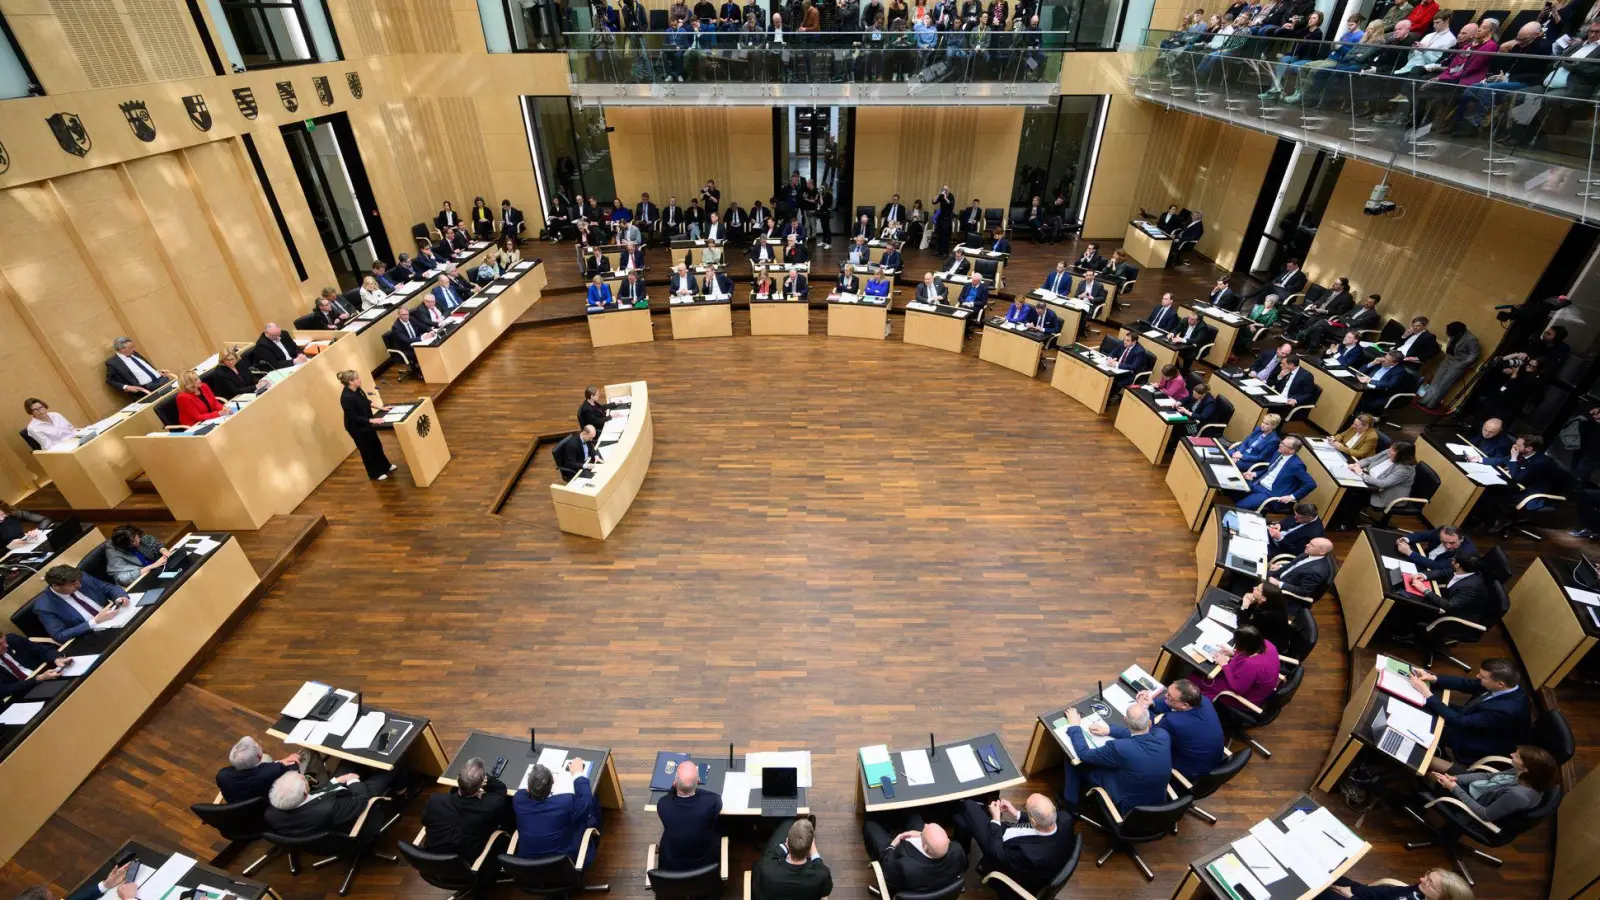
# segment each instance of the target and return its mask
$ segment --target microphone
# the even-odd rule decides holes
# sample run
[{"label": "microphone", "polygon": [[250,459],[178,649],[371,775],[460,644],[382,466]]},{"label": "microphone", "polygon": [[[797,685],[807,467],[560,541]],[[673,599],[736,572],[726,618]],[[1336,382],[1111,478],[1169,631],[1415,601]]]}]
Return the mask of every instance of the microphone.
[{"label": "microphone", "polygon": [[529,752],[530,756],[536,755],[536,728],[530,726],[530,743]]},{"label": "microphone", "polygon": [[936,746],[934,739],[934,733],[930,732],[929,735],[930,746],[928,751],[930,760],[936,760],[938,757]]},{"label": "microphone", "polygon": [[729,748],[729,752],[728,763],[729,771],[732,771],[734,767],[734,743],[730,741]]}]

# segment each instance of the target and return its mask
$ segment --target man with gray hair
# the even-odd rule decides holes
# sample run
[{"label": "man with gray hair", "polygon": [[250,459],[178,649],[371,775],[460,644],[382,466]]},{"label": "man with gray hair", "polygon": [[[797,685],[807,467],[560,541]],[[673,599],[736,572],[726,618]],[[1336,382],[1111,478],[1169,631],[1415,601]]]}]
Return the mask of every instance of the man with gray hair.
[{"label": "man with gray hair", "polygon": [[354,772],[332,778],[334,789],[321,791],[317,796],[311,798],[306,777],[298,772],[289,772],[280,776],[273,784],[268,795],[270,805],[264,814],[268,831],[292,837],[303,837],[327,831],[347,833],[365,810],[370,800],[384,794],[396,774],[391,771],[376,774],[364,781]]},{"label": "man with gray hair", "polygon": [[133,339],[123,335],[113,341],[114,355],[105,361],[106,383],[113,388],[127,394],[141,396],[162,389],[176,377],[169,371],[156,368],[137,352]]},{"label": "man with gray hair", "polygon": [[1025,801],[1026,818],[1007,800],[995,800],[988,805],[987,811],[972,799],[963,800],[956,819],[957,837],[964,847],[975,840],[983,854],[976,868],[981,875],[997,872],[1014,881],[1030,893],[1038,894],[1062,868],[1070,857],[1077,840],[1069,827],[1059,825],[1056,807],[1048,797],[1034,792]]},{"label": "man with gray hair", "polygon": [[292,754],[275,761],[265,761],[262,746],[251,736],[243,736],[234,744],[228,755],[229,765],[217,772],[215,781],[226,803],[236,803],[266,796],[274,783],[285,773],[298,771],[300,767],[299,754]]},{"label": "man with gray hair", "polygon": [[430,852],[456,855],[472,861],[482,852],[491,835],[497,830],[511,828],[515,823],[511,799],[505,784],[488,774],[484,759],[473,757],[464,763],[457,777],[457,785],[449,791],[430,795],[422,815],[422,825],[427,830],[423,848]]},{"label": "man with gray hair", "polygon": [[752,880],[753,895],[760,900],[821,900],[831,894],[833,887],[830,872],[815,846],[815,824],[808,818],[801,818],[789,823],[781,823],[772,835],[762,856],[754,866]]},{"label": "man with gray hair", "polygon": [[1129,736],[1095,748],[1089,746],[1078,711],[1069,708],[1066,712],[1068,738],[1081,764],[1075,765],[1068,759],[1065,763],[1065,782],[1063,790],[1068,813],[1075,818],[1084,792],[1093,787],[1102,787],[1122,814],[1137,806],[1161,804],[1166,801],[1166,788],[1171,778],[1172,759],[1170,733],[1164,729],[1152,731],[1151,711],[1136,701],[1122,712]]},{"label": "man with gray hair", "polygon": [[592,860],[598,845],[590,845],[586,859],[577,859],[586,829],[600,827],[600,806],[593,795],[586,760],[574,757],[568,760],[559,785],[553,773],[543,765],[534,765],[525,788],[518,790],[512,799],[518,835],[517,857],[534,860],[564,854],[581,866]]}]

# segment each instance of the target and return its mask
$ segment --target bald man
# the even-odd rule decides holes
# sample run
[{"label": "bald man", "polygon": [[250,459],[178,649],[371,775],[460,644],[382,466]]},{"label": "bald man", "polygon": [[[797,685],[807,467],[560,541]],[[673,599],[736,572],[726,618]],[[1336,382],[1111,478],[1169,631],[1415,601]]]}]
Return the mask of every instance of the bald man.
[{"label": "bald man", "polygon": [[976,868],[980,874],[998,872],[1018,883],[1026,891],[1037,895],[1063,867],[1074,849],[1077,840],[1069,828],[1058,825],[1055,804],[1042,794],[1034,793],[1025,800],[1026,822],[1008,800],[996,800],[988,805],[987,811],[972,799],[963,800],[957,814],[957,839],[965,851],[970,841],[976,841],[983,854]]},{"label": "bald man", "polygon": [[664,828],[660,841],[658,866],[661,870],[673,872],[693,871],[720,862],[719,841],[717,825],[722,806],[720,795],[697,789],[699,774],[697,764],[687,760],[678,765],[672,790],[657,802],[657,811]]},{"label": "bald man", "polygon": [[[904,817],[869,817],[862,829],[868,856],[882,866],[885,884],[891,896],[907,893],[931,893],[961,878],[967,867],[967,856],[961,846],[953,846],[945,829],[937,823],[924,823],[920,815],[914,812]],[[890,839],[889,827],[899,827],[904,829]]]}]

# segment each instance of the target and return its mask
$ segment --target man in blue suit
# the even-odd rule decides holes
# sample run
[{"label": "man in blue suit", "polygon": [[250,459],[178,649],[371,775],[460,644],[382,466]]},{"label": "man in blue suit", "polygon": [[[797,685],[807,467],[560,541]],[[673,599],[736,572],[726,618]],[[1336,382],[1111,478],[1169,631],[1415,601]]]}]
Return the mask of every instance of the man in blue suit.
[{"label": "man in blue suit", "polygon": [[1124,330],[1121,336],[1121,346],[1111,356],[1116,367],[1125,371],[1113,377],[1113,393],[1120,396],[1120,391],[1128,387],[1139,372],[1148,371],[1154,366],[1153,357],[1138,343],[1136,335],[1131,331]]},{"label": "man in blue suit", "polygon": [[981,275],[974,273],[969,284],[962,290],[959,296],[959,304],[965,308],[980,310],[988,304],[988,288],[984,283]]},{"label": "man in blue suit", "polygon": [[1052,292],[1060,296],[1071,296],[1073,283],[1072,275],[1067,269],[1065,262],[1058,261],[1055,270],[1047,276],[1042,286],[1044,290]]},{"label": "man in blue suit", "polygon": [[1064,324],[1062,320],[1047,303],[1038,303],[1036,307],[1036,316],[1033,327],[1049,335],[1044,344],[1046,348],[1056,346]]},{"label": "man in blue suit", "polygon": [[1169,334],[1178,331],[1180,320],[1173,295],[1169,293],[1164,293],[1154,311],[1143,321],[1136,324],[1143,330],[1156,330]]},{"label": "man in blue suit", "polygon": [[1365,353],[1360,344],[1360,335],[1354,331],[1347,331],[1340,344],[1329,354],[1328,361],[1330,365],[1348,368],[1357,367],[1365,360]]},{"label": "man in blue suit", "polygon": [[1325,536],[1325,528],[1314,503],[1302,502],[1295,505],[1292,514],[1279,521],[1268,526],[1268,559],[1275,558],[1281,555],[1298,556],[1303,552],[1311,539]]},{"label": "man in blue suit", "polygon": [[[1414,667],[1410,680],[1413,686],[1426,697],[1426,710],[1445,719],[1441,743],[1459,763],[1469,765],[1486,756],[1507,756],[1525,739],[1530,717],[1530,703],[1526,692],[1520,686],[1517,668],[1509,659],[1496,657],[1483,660],[1474,678],[1437,675]],[[1468,701],[1460,707],[1447,706],[1433,695],[1433,686],[1468,695]],[[1431,766],[1434,771],[1448,771],[1450,761],[1435,758]]]},{"label": "man in blue suit", "polygon": [[1396,549],[1400,556],[1408,558],[1428,579],[1441,583],[1448,583],[1454,575],[1452,561],[1460,554],[1478,554],[1475,544],[1456,526],[1444,526],[1439,528],[1413,533],[1397,539]]},{"label": "man in blue suit", "polygon": [[884,254],[880,262],[882,269],[893,272],[899,272],[905,268],[899,242],[889,242],[889,248]]},{"label": "man in blue suit", "polygon": [[[1181,679],[1172,683],[1160,695],[1150,691],[1140,691],[1137,696],[1138,703],[1152,714],[1161,718],[1152,728],[1169,734],[1171,745],[1171,768],[1191,782],[1209,772],[1222,762],[1225,756],[1225,736],[1219,717],[1211,700],[1205,697],[1190,680]],[[1131,737],[1133,733],[1125,726],[1090,725],[1091,732],[1098,735],[1108,734],[1117,741]]]},{"label": "man in blue suit", "polygon": [[92,631],[96,625],[116,616],[129,602],[128,594],[116,585],[102,581],[72,566],[61,565],[52,568],[45,573],[47,588],[34,601],[33,611],[53,641],[62,643]]},{"label": "man in blue suit", "polygon": [[1245,472],[1245,478],[1253,483],[1250,491],[1238,504],[1239,508],[1264,512],[1288,508],[1311,493],[1317,485],[1296,453],[1302,442],[1297,436],[1286,436],[1279,441],[1277,456],[1263,473]]},{"label": "man in blue suit", "polygon": [[1391,396],[1402,391],[1407,381],[1407,372],[1401,364],[1402,358],[1397,351],[1390,350],[1363,370],[1360,379],[1368,388],[1358,407],[1359,411],[1377,413],[1383,410]]},{"label": "man in blue suit", "polygon": [[566,855],[580,866],[592,860],[598,844],[591,844],[585,860],[577,859],[586,828],[600,828],[600,808],[592,792],[589,777],[584,774],[586,763],[583,759],[573,758],[567,761],[566,768],[572,780],[572,792],[554,793],[554,775],[544,766],[536,764],[529,776],[527,787],[518,790],[512,799],[518,834],[516,854],[520,859],[535,859]]},{"label": "man in blue suit", "polygon": [[1514,437],[1505,433],[1502,419],[1492,418],[1483,421],[1479,435],[1467,441],[1468,445],[1473,448],[1474,453],[1468,457],[1473,461],[1496,467],[1507,467],[1510,462],[1510,452],[1514,444]]},{"label": "man in blue suit", "polygon": [[1291,353],[1281,361],[1279,378],[1273,387],[1278,393],[1289,397],[1291,402],[1297,406],[1310,403],[1316,391],[1315,379],[1311,373],[1303,369],[1296,354]]},{"label": "man in blue suit", "polygon": [[374,261],[370,269],[370,273],[379,287],[387,293],[392,293],[395,289],[395,283],[388,277],[388,273],[387,265],[381,260]]},{"label": "man in blue suit", "polygon": [[462,304],[462,298],[457,295],[454,288],[447,282],[441,282],[432,289],[431,293],[436,302],[436,308],[442,313],[447,315]]},{"label": "man in blue suit", "polygon": [[1172,759],[1170,731],[1152,729],[1151,712],[1136,702],[1124,711],[1128,735],[1098,748],[1089,748],[1077,710],[1066,710],[1068,738],[1081,763],[1073,765],[1070,759],[1065,762],[1064,807],[1070,818],[1076,816],[1084,790],[1100,786],[1108,793],[1119,812],[1124,814],[1136,806],[1161,804],[1166,801],[1166,788],[1171,778]]}]

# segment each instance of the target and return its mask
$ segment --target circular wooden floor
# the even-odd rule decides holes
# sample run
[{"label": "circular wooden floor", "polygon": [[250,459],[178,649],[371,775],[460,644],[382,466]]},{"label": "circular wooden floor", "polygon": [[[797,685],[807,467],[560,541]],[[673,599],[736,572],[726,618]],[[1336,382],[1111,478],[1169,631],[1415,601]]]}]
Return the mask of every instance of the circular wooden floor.
[{"label": "circular wooden floor", "polygon": [[[750,338],[744,313],[735,314],[735,338],[673,343],[663,318],[654,344],[592,349],[583,322],[512,332],[439,406],[454,459],[432,488],[367,483],[356,460],[345,464],[299,511],[326,514],[330,526],[196,678],[198,684],[251,709],[274,713],[306,677],[362,689],[372,702],[432,717],[449,751],[473,728],[519,735],[531,724],[550,737],[613,748],[631,808],[609,820],[600,866],[615,895],[643,898],[643,852],[660,825],[640,810],[656,750],[810,749],[815,756],[813,801],[840,898],[866,895],[855,805],[855,750],[866,743],[905,747],[997,730],[1020,763],[1036,715],[1083,694],[1134,661],[1145,665],[1192,607],[1195,547],[1163,478],[1114,428],[1047,384],[975,359],[902,343],[874,341],[826,337],[823,312],[814,311],[812,336]],[[647,379],[655,408],[655,459],[639,497],[611,539],[601,543],[556,532],[544,482],[555,475],[544,450],[504,517],[488,516],[488,506],[534,436],[572,427],[584,385]],[[1070,889],[1073,896],[1166,897],[1188,861],[1241,831],[1306,787],[1326,753],[1344,696],[1342,633],[1334,610],[1322,608],[1324,645],[1294,706],[1263,737],[1276,756],[1254,764],[1209,808],[1223,819],[1214,829],[1195,820],[1144,855],[1159,876],[1148,886],[1125,858],[1098,871],[1087,858]],[[377,865],[373,890],[435,894],[406,868],[388,872]],[[383,384],[386,400],[404,399],[406,385]],[[1105,841],[1089,833],[1085,850],[1098,854]]]}]

